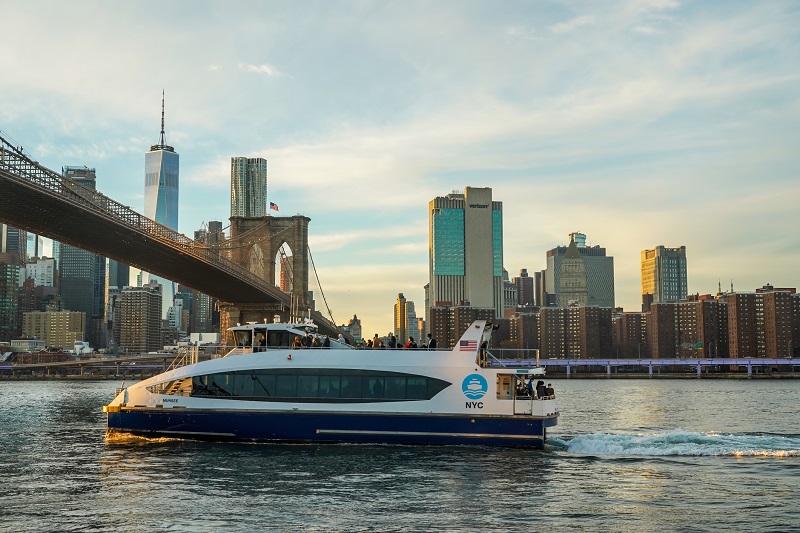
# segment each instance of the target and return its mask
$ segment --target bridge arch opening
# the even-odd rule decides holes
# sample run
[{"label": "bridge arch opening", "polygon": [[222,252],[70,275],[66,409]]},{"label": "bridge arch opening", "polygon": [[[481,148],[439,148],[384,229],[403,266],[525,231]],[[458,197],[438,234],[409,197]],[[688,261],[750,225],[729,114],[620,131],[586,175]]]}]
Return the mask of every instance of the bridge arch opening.
[{"label": "bridge arch opening", "polygon": [[275,277],[272,282],[282,291],[291,294],[294,283],[294,277],[292,263],[294,259],[294,252],[289,244],[284,241],[278,248],[277,252],[273,258]]}]

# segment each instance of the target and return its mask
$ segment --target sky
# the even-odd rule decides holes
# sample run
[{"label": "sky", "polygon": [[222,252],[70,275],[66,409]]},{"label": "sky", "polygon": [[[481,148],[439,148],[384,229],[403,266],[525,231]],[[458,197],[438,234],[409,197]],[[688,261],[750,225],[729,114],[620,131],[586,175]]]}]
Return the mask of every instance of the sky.
[{"label": "sky", "polygon": [[[166,94],[166,140],[180,155],[179,231],[188,235],[212,219],[226,222],[230,214],[230,157],[265,157],[268,161],[268,195],[284,215],[302,214],[311,218],[309,244],[328,308],[339,325],[357,314],[367,336],[390,331],[396,294],[403,293],[424,316],[424,286],[428,281],[428,201],[468,186],[493,188],[493,198],[504,203],[504,265],[511,277],[546,268],[545,251],[568,242],[570,232],[579,231],[614,257],[617,305],[634,312],[640,309],[640,251],[658,245],[687,247],[689,293],[715,293],[718,285],[746,292],[766,284],[795,287],[800,283],[800,4],[794,1],[746,2],[688,2],[671,0],[569,1],[331,1],[15,2],[0,0],[3,22],[0,49],[0,130],[44,166],[86,165],[97,169],[97,190],[120,202],[143,211],[144,153],[159,140],[162,89]],[[327,308],[313,278],[318,310]]]}]

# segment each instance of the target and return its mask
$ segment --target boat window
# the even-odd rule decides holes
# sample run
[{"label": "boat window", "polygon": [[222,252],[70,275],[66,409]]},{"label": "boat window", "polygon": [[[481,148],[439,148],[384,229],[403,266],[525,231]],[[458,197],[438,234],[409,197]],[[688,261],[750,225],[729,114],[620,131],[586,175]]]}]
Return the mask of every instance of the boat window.
[{"label": "boat window", "polygon": [[407,377],[385,377],[385,398],[390,399],[406,399],[406,389]]},{"label": "boat window", "polygon": [[242,374],[234,374],[233,396],[253,396],[254,392],[254,376]]},{"label": "boat window", "polygon": [[250,335],[250,331],[235,331],[236,342],[237,346],[251,346]]},{"label": "boat window", "polygon": [[[258,401],[280,401],[326,403],[349,403],[424,400],[431,398],[452,384],[443,380],[422,376],[393,372],[327,369],[258,369],[197,376],[188,381],[188,386],[180,387],[171,382],[160,385],[161,390],[170,391],[183,390],[192,396]],[[167,394],[180,394],[180,392],[163,392]]]},{"label": "boat window", "polygon": [[[277,331],[269,331],[267,339],[267,344],[270,348],[283,347],[291,347],[290,332],[283,330],[279,330]],[[295,336],[292,334],[291,339]]]},{"label": "boat window", "polygon": [[340,397],[340,383],[341,379],[340,376],[319,376],[319,398],[336,398]]},{"label": "boat window", "polygon": [[368,397],[373,398],[384,398],[385,392],[384,377],[364,377],[362,385],[365,387],[365,391]]},{"label": "boat window", "polygon": [[340,398],[362,398],[361,391],[361,376],[342,376],[341,381]]},{"label": "boat window", "polygon": [[286,398],[297,397],[297,375],[278,375],[277,378],[275,389],[276,396]]},{"label": "boat window", "polygon": [[233,375],[229,373],[212,374],[211,379],[210,388],[220,394],[217,395],[229,396],[233,396]]},{"label": "boat window", "polygon": [[297,396],[301,398],[312,398],[318,396],[318,390],[319,376],[315,375],[299,375],[297,378]]},{"label": "boat window", "polygon": [[407,387],[407,397],[413,399],[426,399],[428,392],[428,386],[427,379],[423,377],[415,377],[411,378],[408,378]]},{"label": "boat window", "polygon": [[269,397],[275,395],[276,381],[276,376],[271,374],[257,373],[243,373],[242,376],[250,377],[253,382],[253,397]]},{"label": "boat window", "polygon": [[192,378],[182,378],[184,379],[174,380],[154,385],[147,387],[147,390],[156,394],[163,394],[183,396],[189,396],[193,389]]}]

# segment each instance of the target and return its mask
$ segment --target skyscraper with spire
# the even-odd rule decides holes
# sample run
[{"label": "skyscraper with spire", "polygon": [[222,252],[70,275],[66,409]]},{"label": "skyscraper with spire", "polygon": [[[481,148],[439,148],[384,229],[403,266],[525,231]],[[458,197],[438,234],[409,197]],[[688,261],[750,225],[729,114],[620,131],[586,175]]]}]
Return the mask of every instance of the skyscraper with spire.
[{"label": "skyscraper with spire", "polygon": [[[162,92],[161,130],[158,144],[152,145],[145,155],[145,174],[144,215],[149,218],[178,232],[179,169],[179,156],[172,146],[167,145],[165,136],[164,117],[164,92]],[[175,291],[174,282],[160,279],[151,274],[150,281],[157,281],[163,285],[162,304],[163,318],[172,304]]]},{"label": "skyscraper with spire", "polygon": [[178,230],[179,167],[179,156],[175,151],[173,147],[166,144],[164,122],[164,94],[162,91],[162,106],[160,138],[158,144],[151,146],[150,150],[145,155],[145,184],[144,215],[149,218],[174,230]]}]

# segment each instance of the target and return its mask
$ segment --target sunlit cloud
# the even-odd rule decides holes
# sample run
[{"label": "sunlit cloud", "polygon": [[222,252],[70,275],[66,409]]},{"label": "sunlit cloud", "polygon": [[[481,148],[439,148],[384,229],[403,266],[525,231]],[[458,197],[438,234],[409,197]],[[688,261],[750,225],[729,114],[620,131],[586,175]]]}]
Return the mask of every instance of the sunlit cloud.
[{"label": "sunlit cloud", "polygon": [[241,71],[263,74],[273,77],[281,75],[281,72],[274,67],[270,65],[266,64],[238,64]]}]

